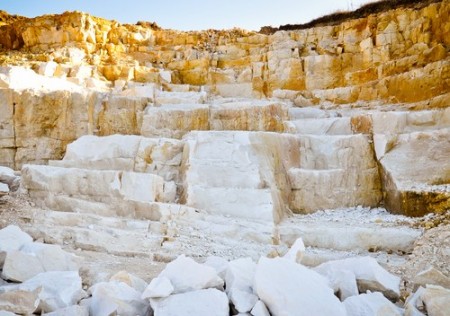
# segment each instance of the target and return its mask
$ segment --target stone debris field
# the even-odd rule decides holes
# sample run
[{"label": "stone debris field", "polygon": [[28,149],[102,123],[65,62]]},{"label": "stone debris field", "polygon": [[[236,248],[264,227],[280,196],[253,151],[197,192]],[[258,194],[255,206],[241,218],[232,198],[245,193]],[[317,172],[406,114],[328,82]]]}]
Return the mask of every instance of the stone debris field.
[{"label": "stone debris field", "polygon": [[1,10],[0,19],[0,315],[84,315],[227,316],[231,315],[276,316],[373,316],[377,315],[450,316],[450,40],[450,1],[444,0],[370,15],[336,25],[264,34],[240,30],[185,32],[161,29],[151,24],[124,25],[78,12],[30,18],[11,16]]}]

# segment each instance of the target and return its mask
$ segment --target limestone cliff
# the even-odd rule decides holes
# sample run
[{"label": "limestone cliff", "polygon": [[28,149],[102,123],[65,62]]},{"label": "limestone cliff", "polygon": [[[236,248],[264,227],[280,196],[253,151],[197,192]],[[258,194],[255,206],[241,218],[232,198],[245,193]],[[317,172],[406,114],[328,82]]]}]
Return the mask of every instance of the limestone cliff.
[{"label": "limestone cliff", "polygon": [[[279,31],[269,35],[241,30],[184,32],[160,29],[156,24],[141,22],[135,25],[126,25],[76,12],[30,18],[10,16],[2,12],[0,18],[0,164],[18,169],[28,163],[46,164],[65,155],[68,144],[84,135],[108,136],[114,134],[139,135],[160,140],[157,144],[176,144],[176,159],[166,153],[168,146],[162,146],[161,155],[152,156],[153,144],[146,149],[141,168],[128,170],[152,173],[175,182],[176,192],[172,200],[184,199],[192,205],[206,207],[216,199],[200,200],[196,194],[203,196],[218,186],[214,172],[198,179],[199,170],[205,167],[195,158],[201,148],[206,152],[216,152],[217,143],[235,141],[231,151],[237,153],[224,162],[221,151],[211,161],[227,168],[243,178],[239,183],[256,194],[264,193],[267,198],[267,209],[278,216],[290,212],[310,212],[319,209],[361,205],[376,206],[383,202],[393,212],[419,215],[431,211],[442,212],[450,208],[450,146],[448,142],[450,133],[450,0],[442,0],[419,7],[399,8],[332,25],[297,30]],[[235,190],[234,180],[217,191]],[[249,174],[241,171],[250,166]]]},{"label": "limestone cliff", "polygon": [[94,77],[112,81],[119,79],[143,82],[174,83],[208,86],[212,92],[225,96],[271,97],[277,89],[295,90],[297,103],[320,104],[327,102],[338,104],[373,101],[388,103],[421,102],[422,107],[444,107],[449,101],[449,87],[450,3],[446,0],[420,8],[401,8],[349,21],[336,25],[289,31],[279,31],[271,35],[264,35],[240,30],[187,32],[159,29],[153,24],[124,25],[78,12],[67,12],[61,15],[51,15],[28,19],[3,19],[8,23],[0,28],[0,43],[3,47],[2,64],[34,64],[39,61],[55,61],[61,66],[55,71],[63,77],[74,64],[91,65]]}]

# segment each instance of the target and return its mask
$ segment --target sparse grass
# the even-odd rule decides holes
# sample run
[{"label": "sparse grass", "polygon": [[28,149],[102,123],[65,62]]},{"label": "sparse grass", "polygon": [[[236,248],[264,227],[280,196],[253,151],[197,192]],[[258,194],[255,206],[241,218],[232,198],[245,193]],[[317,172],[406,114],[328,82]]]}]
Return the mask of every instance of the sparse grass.
[{"label": "sparse grass", "polygon": [[434,3],[441,2],[445,0],[383,0],[381,1],[369,3],[354,11],[340,11],[327,15],[321,17],[304,24],[293,24],[282,25],[278,28],[270,27],[266,26],[261,28],[260,33],[267,34],[271,34],[279,30],[296,30],[322,26],[326,26],[339,24],[348,20],[363,18],[373,14],[375,14],[398,8],[410,8],[419,9]]}]

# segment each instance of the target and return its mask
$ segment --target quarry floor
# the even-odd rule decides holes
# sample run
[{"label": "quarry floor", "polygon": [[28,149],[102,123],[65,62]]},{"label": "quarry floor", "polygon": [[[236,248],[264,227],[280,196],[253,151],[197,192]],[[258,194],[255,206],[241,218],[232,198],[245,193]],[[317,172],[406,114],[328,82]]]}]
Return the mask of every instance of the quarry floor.
[{"label": "quarry floor", "polygon": [[[100,251],[93,251],[77,248],[68,243],[62,245],[64,249],[81,257],[82,263],[81,273],[85,287],[99,281],[108,274],[124,270],[137,275],[148,281],[159,274],[166,264],[179,255],[186,252],[187,247],[198,255],[200,261],[207,256],[216,254],[229,259],[248,256],[261,255],[266,255],[274,250],[273,245],[259,246],[252,246],[247,243],[241,247],[236,241],[223,238],[216,240],[206,233],[202,234],[201,230],[196,230],[195,233],[189,234],[180,233],[177,237],[181,239],[185,238],[183,247],[167,248],[165,254],[154,255],[151,260],[147,257],[116,255]],[[425,233],[416,240],[412,253],[401,254],[402,259],[397,262],[385,262],[384,266],[391,272],[402,278],[402,287],[405,292],[405,296],[413,290],[412,280],[418,273],[432,266],[441,271],[446,275],[450,275],[450,211],[441,216],[431,215],[420,218],[408,218],[404,221],[396,222],[388,215],[382,215],[381,221],[386,221],[387,225],[396,227],[400,230],[406,227],[423,228]],[[46,211],[36,207],[33,202],[29,201],[26,196],[17,195],[0,198],[0,229],[9,225],[17,225],[27,232],[32,231],[33,217],[36,213]],[[312,219],[327,216],[330,221],[337,221],[343,215],[338,212],[334,215],[330,215],[331,210],[327,212],[321,212],[306,216]],[[355,223],[363,221],[367,214],[352,219]],[[292,223],[300,222],[305,219],[294,219]],[[218,244],[223,245],[215,250]],[[352,217],[356,213],[350,213]],[[373,252],[377,252],[376,248]]]}]

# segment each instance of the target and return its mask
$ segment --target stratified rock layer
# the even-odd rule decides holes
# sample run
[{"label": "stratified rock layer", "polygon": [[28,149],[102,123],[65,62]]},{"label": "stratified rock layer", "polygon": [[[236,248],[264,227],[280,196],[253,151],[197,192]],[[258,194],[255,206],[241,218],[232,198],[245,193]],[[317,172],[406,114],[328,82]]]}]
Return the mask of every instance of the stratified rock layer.
[{"label": "stratified rock layer", "polygon": [[[39,174],[40,167],[26,166],[24,170],[25,186],[33,197],[53,208],[104,210],[112,203],[111,214],[118,213],[125,203],[131,203],[130,212],[152,214],[155,203],[182,203],[214,213],[279,221],[291,212],[308,213],[323,209],[362,206],[375,207],[383,204],[392,212],[416,216],[432,212],[442,213],[450,207],[449,126],[450,67],[449,50],[449,1],[443,1],[407,8],[400,8],[333,25],[300,30],[280,31],[267,35],[242,30],[185,32],[161,29],[152,24],[124,25],[78,12],[32,18],[4,18],[0,31],[1,56],[0,85],[0,164],[18,169],[28,164],[48,164],[53,165]],[[130,135],[126,138],[85,138],[74,151],[67,145],[85,135],[110,136],[115,134]],[[45,185],[59,175],[70,175],[72,187]],[[92,189],[98,176],[101,180],[97,189],[103,187],[102,197],[82,192],[83,184]],[[126,189],[140,184],[139,193]],[[1,195],[8,194],[5,185]]]}]

